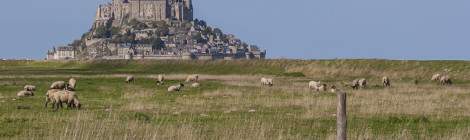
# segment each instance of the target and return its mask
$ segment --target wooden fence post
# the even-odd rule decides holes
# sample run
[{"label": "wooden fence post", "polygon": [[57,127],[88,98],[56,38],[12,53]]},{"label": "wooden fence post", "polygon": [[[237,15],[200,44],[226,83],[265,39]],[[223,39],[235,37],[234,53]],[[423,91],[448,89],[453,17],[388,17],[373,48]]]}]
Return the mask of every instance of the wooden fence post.
[{"label": "wooden fence post", "polygon": [[337,140],[346,140],[347,138],[347,123],[346,104],[346,93],[342,91],[341,91],[337,93],[338,104],[337,105],[337,114],[336,112],[337,120]]}]

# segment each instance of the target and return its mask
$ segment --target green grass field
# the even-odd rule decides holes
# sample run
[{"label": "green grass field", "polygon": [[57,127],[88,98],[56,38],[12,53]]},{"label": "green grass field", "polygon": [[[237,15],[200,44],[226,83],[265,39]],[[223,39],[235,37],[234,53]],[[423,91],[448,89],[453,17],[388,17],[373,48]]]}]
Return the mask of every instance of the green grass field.
[{"label": "green grass field", "polygon": [[[348,93],[348,139],[468,139],[470,133],[470,62],[462,61],[400,61],[378,60],[267,60],[265,61],[81,61],[59,62],[27,61],[0,61],[0,139],[228,139],[268,139],[335,139],[336,131],[336,94],[327,92],[313,92],[306,87],[309,80],[321,80],[331,85],[337,85]],[[61,109],[55,112],[50,108],[44,108],[45,94],[52,81],[67,80],[72,77],[76,78],[78,82],[76,91],[83,106],[81,110]],[[189,74],[201,74],[201,88],[191,88],[187,83],[182,92],[170,93],[166,91],[168,86],[178,84]],[[444,69],[448,71],[455,84],[451,86],[441,86],[429,80],[433,73],[444,73]],[[363,76],[369,80],[369,88],[355,91],[343,85]],[[27,84],[37,85],[38,89],[34,97],[17,98],[15,94]],[[260,87],[259,77],[274,77],[274,87]],[[167,80],[164,86],[157,86],[153,78],[157,74],[166,74]],[[384,89],[380,85],[381,76],[390,76],[393,87]],[[137,77],[135,83],[129,84],[124,83],[125,76],[131,74]],[[419,81],[418,85],[413,84],[415,80]]]}]

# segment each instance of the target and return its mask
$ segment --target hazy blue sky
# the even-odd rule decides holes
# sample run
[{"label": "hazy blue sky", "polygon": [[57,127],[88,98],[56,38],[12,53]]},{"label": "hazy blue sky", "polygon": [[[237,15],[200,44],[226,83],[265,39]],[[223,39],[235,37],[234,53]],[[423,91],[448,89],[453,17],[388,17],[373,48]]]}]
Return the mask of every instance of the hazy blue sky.
[{"label": "hazy blue sky", "polygon": [[[304,59],[319,58],[327,59],[332,58],[377,58],[400,59],[470,59],[470,0],[193,0],[196,17],[205,20],[211,25],[218,27],[229,33],[233,33],[243,40],[257,45],[268,50],[268,56],[272,58],[300,58]],[[0,58],[16,58],[23,57],[44,58],[46,50],[55,45],[65,44],[79,37],[91,27],[97,5],[107,0],[10,0],[3,2],[0,6]]]}]

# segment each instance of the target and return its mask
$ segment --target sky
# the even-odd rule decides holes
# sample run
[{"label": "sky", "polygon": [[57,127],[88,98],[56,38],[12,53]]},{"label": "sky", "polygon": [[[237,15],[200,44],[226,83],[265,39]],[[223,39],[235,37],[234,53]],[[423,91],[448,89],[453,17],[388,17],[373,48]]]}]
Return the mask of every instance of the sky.
[{"label": "sky", "polygon": [[[230,33],[251,44],[255,44],[266,49],[269,58],[313,59],[360,58],[423,60],[470,60],[470,0],[465,0],[193,0],[196,18],[205,20],[209,25],[220,28],[226,33]],[[64,45],[79,37],[91,27],[97,6],[111,0],[12,0],[3,2],[0,6],[0,58],[26,58],[43,59],[48,49],[58,45]]]}]

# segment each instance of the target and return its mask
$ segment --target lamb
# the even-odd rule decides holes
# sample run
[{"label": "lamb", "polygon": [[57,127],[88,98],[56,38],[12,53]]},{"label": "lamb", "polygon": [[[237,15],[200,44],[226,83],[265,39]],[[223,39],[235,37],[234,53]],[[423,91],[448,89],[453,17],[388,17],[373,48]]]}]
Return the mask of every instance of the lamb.
[{"label": "lamb", "polygon": [[197,82],[199,78],[199,75],[195,74],[193,75],[188,75],[186,79],[186,82]]},{"label": "lamb", "polygon": [[168,88],[168,92],[174,92],[181,91],[181,89],[185,86],[183,85],[185,84],[181,83],[178,85],[171,86]]},{"label": "lamb", "polygon": [[68,83],[68,88],[71,90],[75,90],[76,86],[76,84],[77,80],[73,78],[71,78]]},{"label": "lamb", "polygon": [[313,90],[320,91],[326,91],[327,86],[326,84],[322,84],[319,80],[318,82],[316,81],[310,81],[308,87]]},{"label": "lamb", "polygon": [[53,83],[52,83],[50,87],[50,89],[65,89],[69,86],[63,81],[57,81]]},{"label": "lamb", "polygon": [[164,79],[165,81],[164,75],[161,74],[160,73],[157,77],[156,81],[157,85],[163,85],[164,83]]},{"label": "lamb", "polygon": [[441,79],[439,81],[441,85],[452,85],[452,81],[449,76],[445,75],[447,76],[443,76],[439,78]]},{"label": "lamb", "polygon": [[382,78],[382,83],[384,87],[391,87],[391,83],[389,78],[386,76]]},{"label": "lamb", "polygon": [[21,97],[34,96],[34,92],[33,91],[23,90],[17,93],[18,98],[19,97]]},{"label": "lamb", "polygon": [[262,79],[261,77],[261,85],[264,86],[273,86],[273,79],[271,78],[267,78],[263,77]]},{"label": "lamb", "polygon": [[196,88],[200,87],[200,83],[196,83],[198,82],[194,83],[191,85],[191,87]]},{"label": "lamb", "polygon": [[434,74],[431,79],[433,81],[439,81],[441,79],[442,75],[440,74]]},{"label": "lamb", "polygon": [[134,76],[127,76],[125,82],[128,83],[134,82],[135,80]]},{"label": "lamb", "polygon": [[24,88],[25,91],[35,91],[36,90],[36,86],[30,85],[25,85]]}]

